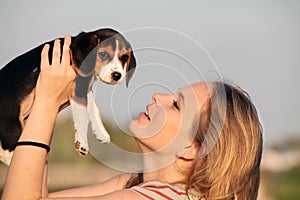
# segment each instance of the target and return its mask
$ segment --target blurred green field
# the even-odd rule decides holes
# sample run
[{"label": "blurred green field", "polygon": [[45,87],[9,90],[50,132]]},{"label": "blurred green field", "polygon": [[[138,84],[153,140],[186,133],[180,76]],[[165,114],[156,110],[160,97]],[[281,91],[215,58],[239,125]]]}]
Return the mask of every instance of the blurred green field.
[{"label": "blurred green field", "polygon": [[300,198],[300,167],[296,167],[282,173],[278,173],[262,172],[262,180],[267,191],[269,198],[269,199],[276,200],[299,200]]},{"label": "blurred green field", "polygon": [[299,200],[300,198],[300,167],[296,168],[294,168],[285,173],[278,175],[276,183],[277,183],[278,190],[276,196],[277,199],[280,200],[287,200],[285,199],[294,200]]}]

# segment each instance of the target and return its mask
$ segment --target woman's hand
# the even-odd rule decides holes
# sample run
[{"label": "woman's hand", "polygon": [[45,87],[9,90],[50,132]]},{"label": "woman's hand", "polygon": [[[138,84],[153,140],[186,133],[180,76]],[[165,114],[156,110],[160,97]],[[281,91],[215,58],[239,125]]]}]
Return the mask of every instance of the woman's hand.
[{"label": "woman's hand", "polygon": [[76,74],[70,62],[70,51],[69,47],[71,43],[71,37],[66,35],[64,42],[62,56],[61,55],[60,40],[55,40],[53,49],[52,64],[49,64],[49,55],[48,57],[49,50],[49,46],[47,43],[43,48],[41,56],[41,69],[39,77],[37,82],[36,89],[36,101],[41,101],[47,103],[53,103],[59,110],[59,107],[67,102],[72,93],[74,86],[74,81]]}]

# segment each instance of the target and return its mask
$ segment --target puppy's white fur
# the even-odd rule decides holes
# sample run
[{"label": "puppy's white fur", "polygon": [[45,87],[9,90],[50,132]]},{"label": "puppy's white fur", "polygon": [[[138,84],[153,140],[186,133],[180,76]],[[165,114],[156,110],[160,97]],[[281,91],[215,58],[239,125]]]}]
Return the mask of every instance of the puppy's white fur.
[{"label": "puppy's white fur", "polygon": [[90,120],[93,133],[97,139],[98,140],[103,143],[109,143],[110,141],[110,136],[106,130],[102,122],[99,109],[96,104],[94,96],[92,91],[90,91],[87,96],[88,101],[87,108],[87,112]]},{"label": "puppy's white fur", "polygon": [[87,136],[89,120],[86,107],[80,104],[79,104],[72,99],[70,99],[70,103],[72,111],[73,118],[75,131],[75,144],[77,151],[84,155],[88,153],[89,148],[88,147],[88,141]]},{"label": "puppy's white fur", "polygon": [[12,158],[13,154],[14,151],[11,152],[7,150],[3,150],[0,144],[0,161],[1,161],[5,164],[9,166]]}]

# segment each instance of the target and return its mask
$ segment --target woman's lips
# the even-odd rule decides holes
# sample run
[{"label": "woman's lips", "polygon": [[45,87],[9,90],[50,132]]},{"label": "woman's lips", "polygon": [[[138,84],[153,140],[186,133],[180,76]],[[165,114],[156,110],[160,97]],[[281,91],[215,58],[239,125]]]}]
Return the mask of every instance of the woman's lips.
[{"label": "woman's lips", "polygon": [[140,115],[141,118],[144,118],[150,121],[150,119],[149,115],[145,112],[141,112]]}]

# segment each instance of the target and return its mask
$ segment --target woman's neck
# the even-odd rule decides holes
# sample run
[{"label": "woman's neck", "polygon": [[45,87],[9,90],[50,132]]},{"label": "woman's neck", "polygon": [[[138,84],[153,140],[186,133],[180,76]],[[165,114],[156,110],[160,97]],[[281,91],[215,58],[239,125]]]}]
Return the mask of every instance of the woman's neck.
[{"label": "woman's neck", "polygon": [[150,155],[152,156],[144,156],[144,181],[158,181],[166,183],[182,183],[186,182],[187,176],[187,174],[185,170],[181,169],[178,165],[178,158],[174,157],[175,158],[166,158],[161,155],[154,155],[156,156]]}]

